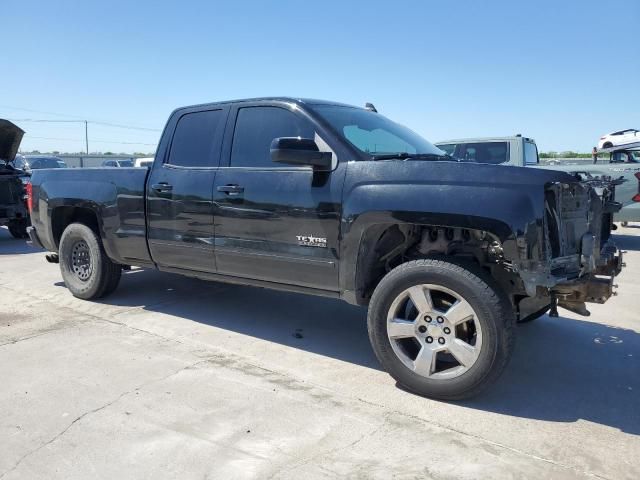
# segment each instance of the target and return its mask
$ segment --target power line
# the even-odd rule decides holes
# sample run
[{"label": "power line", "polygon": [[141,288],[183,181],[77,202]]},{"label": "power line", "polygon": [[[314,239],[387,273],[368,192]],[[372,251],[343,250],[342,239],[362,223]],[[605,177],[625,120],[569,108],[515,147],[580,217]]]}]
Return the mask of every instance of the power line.
[{"label": "power line", "polygon": [[12,110],[16,110],[34,113],[38,113],[43,114],[57,116],[75,118],[84,121],[88,121],[92,123],[109,125],[110,126],[115,126],[123,128],[128,128],[145,130],[156,131],[160,131],[160,129],[151,129],[153,128],[124,125],[111,122],[107,122],[100,120],[89,120],[85,117],[71,114],[64,114],[60,113],[43,111],[25,108],[6,105],[0,105],[0,108],[4,108]]},{"label": "power line", "polygon": [[84,123],[84,120],[61,120],[39,119],[6,119],[15,122],[32,122],[53,123]]},{"label": "power line", "polygon": [[59,113],[42,111],[30,109],[18,107],[5,105],[0,105],[0,108],[4,108],[14,110],[26,111],[26,112],[46,114],[48,115],[68,117],[81,119],[85,118],[80,116],[68,114],[61,114]]},{"label": "power line", "polygon": [[[153,146],[157,146],[157,143],[132,142],[128,142],[118,141],[106,139],[92,139],[92,142],[97,143],[108,143],[128,145],[138,145]],[[81,143],[85,142],[83,140],[71,138],[51,137],[34,136],[27,134],[24,136],[33,139],[44,139],[49,140],[68,141]]]},{"label": "power line", "polygon": [[113,123],[90,120],[68,120],[46,119],[40,119],[25,118],[21,119],[7,119],[13,122],[23,122],[46,123],[87,123],[124,129],[145,131],[160,132],[160,129],[156,129],[144,127],[139,127]]}]

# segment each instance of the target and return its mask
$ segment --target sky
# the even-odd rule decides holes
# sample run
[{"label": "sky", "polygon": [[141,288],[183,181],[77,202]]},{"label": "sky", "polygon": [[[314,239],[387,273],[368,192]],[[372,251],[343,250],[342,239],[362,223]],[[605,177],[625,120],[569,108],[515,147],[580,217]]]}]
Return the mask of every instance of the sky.
[{"label": "sky", "polygon": [[[88,1],[4,0],[1,5],[4,71],[0,77],[0,118],[14,119],[26,132],[21,150],[74,152],[84,150],[84,120],[118,125],[88,124],[90,152],[153,152],[169,112],[180,106],[222,100],[273,95],[327,99],[361,106],[372,101],[383,115],[406,125],[432,142],[454,138],[521,134],[535,138],[541,151],[590,151],[601,135],[615,130],[640,127],[640,0],[618,1],[403,1],[348,0],[296,1]],[[29,120],[74,120],[78,122],[34,122]]]}]

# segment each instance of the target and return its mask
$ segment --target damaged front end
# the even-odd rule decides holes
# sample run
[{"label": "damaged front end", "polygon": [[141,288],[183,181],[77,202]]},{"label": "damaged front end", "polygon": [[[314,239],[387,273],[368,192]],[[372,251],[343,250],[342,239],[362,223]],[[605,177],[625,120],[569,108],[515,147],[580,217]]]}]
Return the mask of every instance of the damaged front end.
[{"label": "damaged front end", "polygon": [[615,186],[622,181],[605,177],[579,178],[577,183],[556,182],[547,184],[545,190],[545,211],[543,227],[540,231],[542,250],[540,258],[534,260],[528,259],[515,262],[513,266],[523,281],[527,296],[535,298],[547,298],[551,306],[551,315],[557,316],[556,305],[582,315],[589,315],[585,302],[603,303],[614,294],[614,277],[618,275],[624,265],[622,255],[610,238],[613,222],[613,214],[621,209],[621,204],[615,201]]}]

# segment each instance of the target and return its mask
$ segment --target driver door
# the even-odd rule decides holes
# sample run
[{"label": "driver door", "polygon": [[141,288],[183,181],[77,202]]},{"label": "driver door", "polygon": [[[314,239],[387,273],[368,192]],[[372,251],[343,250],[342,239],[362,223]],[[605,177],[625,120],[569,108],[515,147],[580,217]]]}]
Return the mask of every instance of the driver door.
[{"label": "driver door", "polygon": [[330,148],[320,139],[316,125],[303,113],[279,102],[254,104],[247,102],[234,107],[230,114],[232,128],[225,137],[226,164],[217,171],[214,190],[215,248],[217,272],[221,274],[326,290],[338,289],[338,249],[341,209],[340,198],[346,167],[338,164],[334,153],[334,169],[330,172],[315,172],[311,166],[286,165],[272,162],[270,155],[270,144],[276,137],[298,137],[315,139],[320,148]]}]

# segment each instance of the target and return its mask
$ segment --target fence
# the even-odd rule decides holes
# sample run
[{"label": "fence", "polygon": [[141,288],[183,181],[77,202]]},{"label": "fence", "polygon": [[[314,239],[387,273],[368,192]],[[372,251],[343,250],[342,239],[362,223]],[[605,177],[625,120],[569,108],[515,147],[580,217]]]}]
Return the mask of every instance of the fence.
[{"label": "fence", "polygon": [[57,157],[65,161],[68,167],[72,168],[95,167],[100,167],[105,160],[134,160],[139,157],[120,155],[78,155],[58,154]]}]

